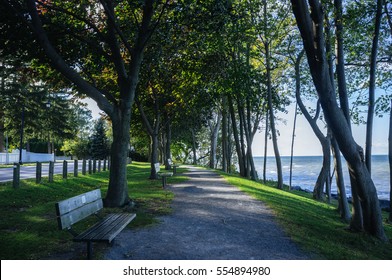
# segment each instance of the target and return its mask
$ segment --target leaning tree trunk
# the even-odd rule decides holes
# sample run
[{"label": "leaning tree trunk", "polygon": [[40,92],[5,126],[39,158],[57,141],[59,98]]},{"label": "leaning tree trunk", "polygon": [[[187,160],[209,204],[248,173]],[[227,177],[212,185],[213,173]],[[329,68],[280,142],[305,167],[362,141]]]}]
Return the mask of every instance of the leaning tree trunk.
[{"label": "leaning tree trunk", "polygon": [[[330,189],[329,183],[330,171],[330,146],[331,148],[329,136],[327,136],[320,139],[319,139],[322,146],[323,154],[323,162],[321,170],[316,181],[316,183],[313,192],[313,197],[317,200],[323,200],[324,188],[325,185],[328,194],[328,188]],[[330,193],[328,199],[329,201],[330,199]]]},{"label": "leaning tree trunk", "polygon": [[291,0],[294,14],[302,37],[307,56],[311,74],[317,91],[319,96],[326,120],[337,141],[342,152],[348,163],[349,171],[351,176],[356,179],[355,187],[361,202],[363,213],[363,223],[365,231],[384,241],[388,240],[385,234],[382,221],[382,217],[376,189],[365,164],[363,150],[355,141],[345,116],[337,103],[328,67],[327,56],[325,49],[324,27],[324,14],[321,3],[316,0],[308,2],[304,0]]},{"label": "leaning tree trunk", "polygon": [[[346,84],[345,71],[344,65],[345,65],[344,57],[343,38],[343,9],[341,0],[335,0],[335,15],[336,37],[336,43],[337,47],[336,54],[336,67],[337,81],[339,96],[340,106],[348,125],[351,132],[351,125],[349,107],[348,96]],[[355,231],[359,231],[363,230],[363,212],[358,191],[359,186],[357,186],[357,179],[354,175],[349,168],[349,173],[352,192],[353,211],[352,218],[350,224],[350,228]],[[332,63],[330,62],[330,74],[331,84],[334,84],[333,79],[334,75],[333,72]],[[328,61],[332,61],[332,57],[330,54]]]},{"label": "leaning tree trunk", "polygon": [[333,136],[332,135],[331,144],[332,150],[334,158],[334,164],[336,172],[336,180],[338,195],[338,204],[339,202],[338,208],[341,218],[346,222],[350,222],[351,216],[350,211],[347,199],[345,186],[344,183],[342,164],[340,152],[338,145],[338,144]]},{"label": "leaning tree trunk", "polygon": [[[295,68],[296,90],[295,94],[298,107],[308,122],[319,141],[322,147],[323,155],[323,164],[317,179],[315,185],[313,192],[313,197],[317,200],[323,200],[323,190],[325,185],[327,189],[330,188],[329,175],[330,177],[330,142],[329,135],[325,136],[320,129],[317,124],[317,120],[319,116],[320,109],[320,105],[321,104],[317,103],[317,108],[315,117],[311,117],[306,107],[303,103],[301,97],[300,67],[300,63],[304,53],[302,50],[298,55],[295,62]],[[328,198],[330,200],[330,194]]]}]

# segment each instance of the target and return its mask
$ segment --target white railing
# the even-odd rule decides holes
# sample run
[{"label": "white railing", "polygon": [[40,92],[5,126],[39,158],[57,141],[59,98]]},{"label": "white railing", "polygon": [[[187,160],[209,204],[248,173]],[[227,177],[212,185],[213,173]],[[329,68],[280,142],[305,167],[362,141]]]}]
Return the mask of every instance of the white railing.
[{"label": "white railing", "polygon": [[[22,162],[26,163],[31,162],[45,162],[54,161],[54,154],[37,153],[27,152],[25,151],[27,150],[22,150]],[[19,151],[15,150],[11,153],[0,153],[0,164],[11,164],[15,162],[19,162]]]}]

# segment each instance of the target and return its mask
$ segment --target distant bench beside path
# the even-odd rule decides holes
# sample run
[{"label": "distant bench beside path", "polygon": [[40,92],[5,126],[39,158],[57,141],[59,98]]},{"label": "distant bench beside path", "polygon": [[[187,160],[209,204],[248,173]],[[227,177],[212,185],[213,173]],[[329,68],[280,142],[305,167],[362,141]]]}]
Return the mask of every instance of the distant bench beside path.
[{"label": "distant bench beside path", "polygon": [[172,214],[160,217],[160,224],[149,227],[134,229],[126,229],[117,237],[116,241],[104,255],[104,259],[138,259],[142,260],[155,259],[167,260],[178,259],[182,260],[219,259],[307,259],[311,258],[297,247],[276,223],[273,213],[263,202],[256,200],[227,183],[223,178],[211,171],[188,166],[189,170],[186,174],[191,179],[183,183],[167,186],[175,195],[172,206],[173,210]]}]

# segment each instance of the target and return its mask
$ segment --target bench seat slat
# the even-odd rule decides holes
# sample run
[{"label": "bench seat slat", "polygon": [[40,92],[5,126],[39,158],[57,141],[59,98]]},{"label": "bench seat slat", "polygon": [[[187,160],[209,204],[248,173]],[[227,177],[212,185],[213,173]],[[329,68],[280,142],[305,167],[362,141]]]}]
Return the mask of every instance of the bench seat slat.
[{"label": "bench seat slat", "polygon": [[106,242],[110,243],[116,236],[119,233],[136,217],[136,214],[126,213],[119,214],[109,214],[106,218],[84,232],[74,238],[74,241],[81,242],[91,241],[94,242]]},{"label": "bench seat slat", "polygon": [[169,177],[173,176],[173,172],[160,172],[156,173],[158,174],[158,176],[164,177],[162,176]]}]

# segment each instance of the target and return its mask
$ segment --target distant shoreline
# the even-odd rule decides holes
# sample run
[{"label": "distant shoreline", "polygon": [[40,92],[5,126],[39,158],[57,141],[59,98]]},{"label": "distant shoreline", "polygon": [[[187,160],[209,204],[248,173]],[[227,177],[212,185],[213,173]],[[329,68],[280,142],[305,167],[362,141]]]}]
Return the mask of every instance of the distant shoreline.
[{"label": "distant shoreline", "polygon": [[[386,199],[379,199],[380,208],[385,211],[389,212],[390,210],[390,201]],[[308,193],[312,193],[310,190],[301,188],[302,187],[297,186],[293,186],[291,189],[293,190],[300,191]],[[337,200],[339,195],[331,193],[331,198]],[[351,197],[347,197],[348,202],[351,203],[352,203],[352,199]]]}]

